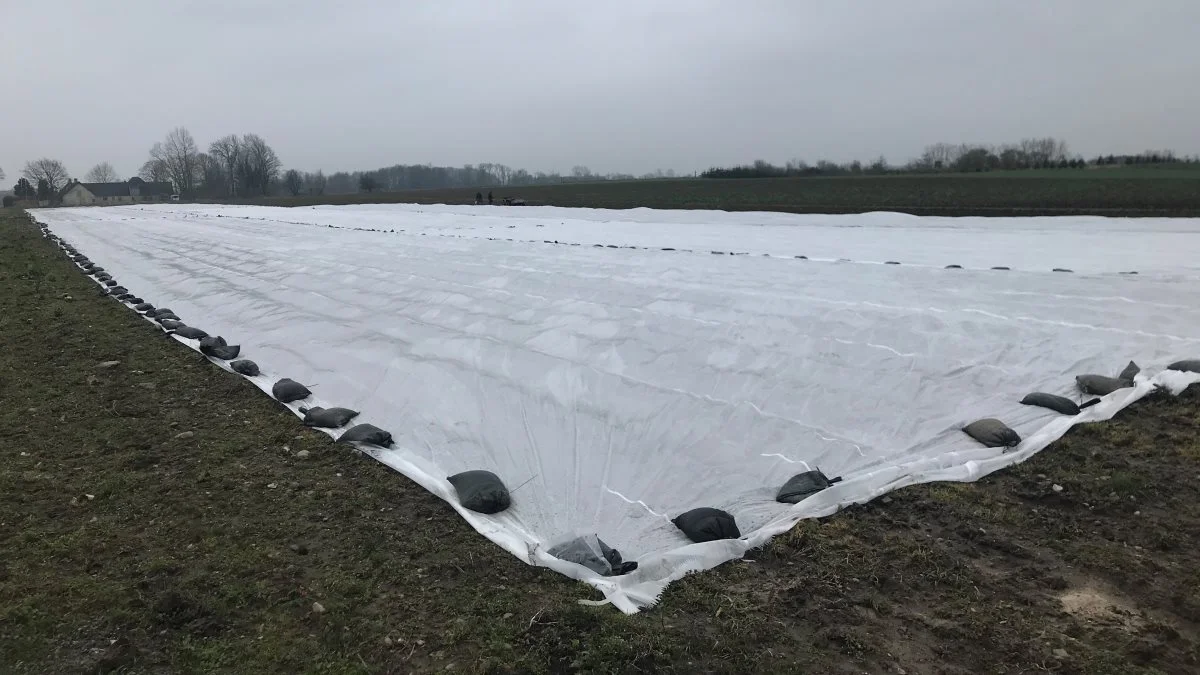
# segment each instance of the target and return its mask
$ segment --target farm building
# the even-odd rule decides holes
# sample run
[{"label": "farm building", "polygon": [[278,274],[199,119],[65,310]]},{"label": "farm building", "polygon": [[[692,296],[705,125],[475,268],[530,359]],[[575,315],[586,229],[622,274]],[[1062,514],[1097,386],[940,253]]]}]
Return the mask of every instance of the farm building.
[{"label": "farm building", "polygon": [[157,201],[167,201],[174,190],[170,182],[147,182],[135,176],[126,182],[102,183],[84,183],[76,181],[67,185],[62,192],[60,200],[63,206],[74,206],[124,204]]}]

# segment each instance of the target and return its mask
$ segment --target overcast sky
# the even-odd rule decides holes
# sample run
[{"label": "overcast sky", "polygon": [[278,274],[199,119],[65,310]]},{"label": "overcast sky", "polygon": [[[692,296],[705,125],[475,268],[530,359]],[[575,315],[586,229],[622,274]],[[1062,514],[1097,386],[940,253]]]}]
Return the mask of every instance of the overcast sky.
[{"label": "overcast sky", "polygon": [[1014,2],[1003,0],[602,0],[425,1],[327,0],[59,0],[47,2],[4,0],[0,5],[0,162],[11,184],[26,160],[42,156],[60,158],[77,177],[98,161],[111,161],[124,178],[137,171],[151,145],[176,125],[188,127],[202,148],[221,134],[255,132],[267,139],[288,168],[336,170],[369,169],[399,163],[459,164],[497,162],[533,170],[568,170],[577,163],[601,172],[644,172],[663,167],[684,172],[753,159],[911,159],[929,142],[1003,142],[1027,136],[1058,135],[1083,155],[1171,148],[1182,154],[1200,153],[1200,0],[1061,0]]}]

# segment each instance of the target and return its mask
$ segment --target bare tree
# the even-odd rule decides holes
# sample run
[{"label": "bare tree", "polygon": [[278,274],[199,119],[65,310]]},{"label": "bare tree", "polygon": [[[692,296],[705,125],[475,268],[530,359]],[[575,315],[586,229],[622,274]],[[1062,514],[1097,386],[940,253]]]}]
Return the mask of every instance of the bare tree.
[{"label": "bare tree", "polygon": [[255,134],[245,134],[241,141],[241,155],[238,163],[239,177],[247,189],[258,192],[263,195],[267,195],[272,184],[277,178],[281,163],[275,152],[262,138]]},{"label": "bare tree", "polygon": [[300,195],[304,187],[304,179],[300,172],[294,169],[290,169],[284,175],[284,183],[288,191],[294,196]]},{"label": "bare tree", "polygon": [[165,161],[159,158],[154,158],[153,156],[143,164],[139,171],[138,175],[143,179],[150,182],[168,182],[170,179],[170,174]]},{"label": "bare tree", "polygon": [[113,167],[109,162],[101,162],[93,167],[85,176],[86,181],[96,183],[102,183],[119,182],[121,179]]},{"label": "bare tree", "polygon": [[327,183],[327,179],[323,172],[319,170],[311,174],[305,174],[304,181],[310,194],[323,195],[325,191]]},{"label": "bare tree", "polygon": [[163,143],[155,145],[151,151],[151,160],[158,159],[165,163],[167,172],[178,193],[185,194],[192,194],[197,181],[199,166],[198,157],[199,153],[192,135],[184,127],[177,127],[168,133]]},{"label": "bare tree", "polygon": [[237,135],[231,134],[215,141],[210,145],[209,154],[222,164],[229,182],[228,187],[228,196],[235,196],[237,183],[236,169],[241,155],[241,141]]},{"label": "bare tree", "polygon": [[3,181],[6,177],[6,175],[2,168],[0,168],[0,181]]},{"label": "bare tree", "polygon": [[225,193],[229,184],[222,162],[210,154],[200,153],[197,159],[199,167],[197,191],[205,197],[218,197]]},{"label": "bare tree", "polygon": [[56,193],[66,185],[70,177],[66,168],[60,161],[48,158],[43,158],[27,162],[22,173],[32,184],[44,180],[51,192]]},{"label": "bare tree", "polygon": [[363,173],[359,179],[359,186],[361,190],[366,192],[371,193],[378,187],[378,181],[371,173]]}]

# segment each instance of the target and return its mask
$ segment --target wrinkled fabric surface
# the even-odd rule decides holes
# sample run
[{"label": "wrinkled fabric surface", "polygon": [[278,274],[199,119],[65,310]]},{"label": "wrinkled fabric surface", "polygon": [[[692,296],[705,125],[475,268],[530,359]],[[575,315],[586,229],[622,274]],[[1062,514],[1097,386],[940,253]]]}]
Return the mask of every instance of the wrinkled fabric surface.
[{"label": "wrinkled fabric surface", "polygon": [[[851,216],[542,208],[386,206],[295,208],[157,205],[153,206],[35,210],[33,215],[136,293],[238,343],[264,370],[256,384],[266,390],[283,375],[318,384],[316,404],[351,407],[395,437],[395,447],[372,454],[448,501],[482,533],[520,558],[587,580],[625,612],[652,602],[670,580],[739,556],[803,517],[822,515],[910,483],[941,479],[970,480],[1035,453],[1077,422],[1104,420],[1160,383],[1178,387],[1198,376],[1163,369],[1167,363],[1200,355],[1200,221],[1140,219],[949,219],[873,213]],[[1144,368],[1133,384],[1071,418],[1019,402],[1031,390],[1079,399],[1075,375],[1113,372],[1132,359]],[[604,578],[547,555],[546,549],[583,532],[596,534],[640,567],[625,577]],[[493,470],[512,490],[512,507],[487,517],[461,509],[446,476],[471,469]],[[742,538],[692,545],[670,520],[699,504],[721,509],[735,516]],[[817,469],[845,479],[793,506],[774,501],[780,486],[797,473]],[[1009,452],[981,447],[961,430],[980,418],[1000,418],[1025,440]],[[712,249],[752,255],[710,255]]]}]

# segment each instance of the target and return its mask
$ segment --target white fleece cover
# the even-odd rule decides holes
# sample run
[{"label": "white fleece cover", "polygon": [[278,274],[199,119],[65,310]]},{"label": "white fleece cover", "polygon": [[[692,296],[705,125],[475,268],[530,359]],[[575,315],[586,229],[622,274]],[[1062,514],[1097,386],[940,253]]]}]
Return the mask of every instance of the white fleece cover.
[{"label": "white fleece cover", "polygon": [[[296,208],[190,205],[38,209],[33,216],[148,302],[171,308],[189,324],[225,337],[264,370],[253,382],[266,391],[282,376],[315,385],[311,404],[361,409],[360,419],[391,431],[396,447],[368,452],[453,505],[479,532],[521,559],[588,582],[625,613],[652,604],[670,581],[739,557],[805,518],[827,515],[905,485],[936,480],[970,481],[1031,456],[1078,423],[1104,420],[1161,384],[1177,392],[1200,376],[1161,370],[1177,359],[1200,358],[1200,219],[1018,218],[923,218],[891,213],[829,216],[707,211],[604,210],[539,207],[378,205]],[[1145,368],[1136,383],[1072,418],[1017,403],[1027,393],[1040,390],[1082,400],[1072,387],[1077,373],[1117,374],[1131,358]],[[514,492],[512,508],[490,517],[461,509],[446,476],[469,469],[494,470]],[[628,576],[608,577],[546,555],[547,548],[591,532],[641,566]],[[735,516],[743,538],[692,545],[669,519],[700,505],[724,509]],[[962,425],[983,417],[1001,418],[1025,439],[1012,452],[983,448],[961,432]],[[811,467],[845,480],[795,506],[773,501],[786,479]]]}]

